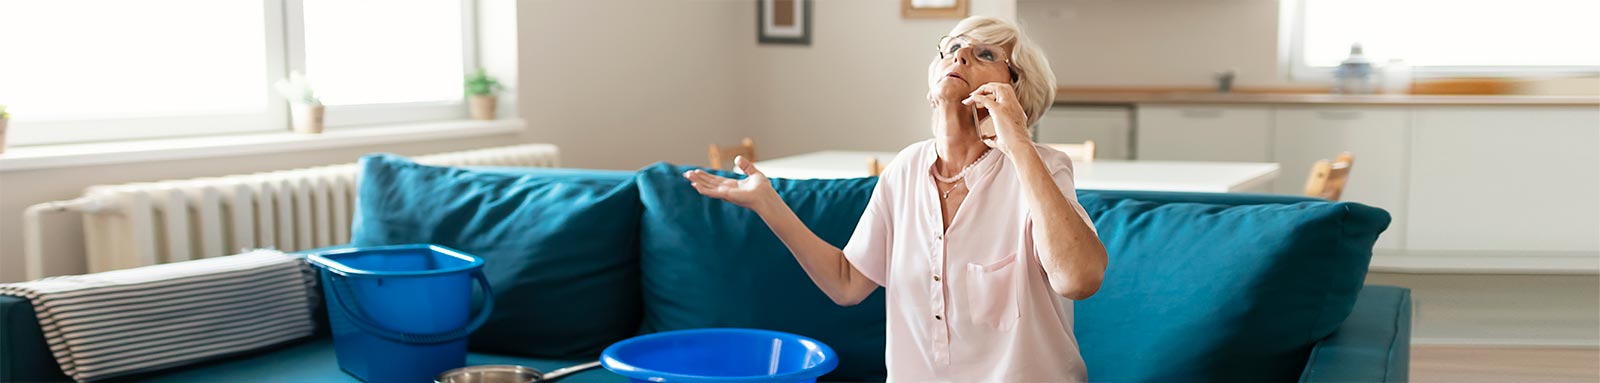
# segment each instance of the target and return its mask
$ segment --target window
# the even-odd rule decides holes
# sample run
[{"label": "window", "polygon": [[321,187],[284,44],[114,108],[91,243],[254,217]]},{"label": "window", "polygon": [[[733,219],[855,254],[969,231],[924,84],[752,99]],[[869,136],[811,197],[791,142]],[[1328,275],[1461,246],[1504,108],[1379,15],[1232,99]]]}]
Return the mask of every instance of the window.
[{"label": "window", "polygon": [[327,107],[326,126],[464,118],[462,75],[475,66],[473,0],[420,0],[369,2],[353,0],[275,0],[249,1],[181,0],[0,0],[0,36],[5,36],[0,52],[0,104],[6,104],[14,119],[7,136],[13,146],[288,130],[287,103],[273,91],[272,84],[292,71],[304,72]]},{"label": "window", "polygon": [[61,1],[0,1],[0,36],[6,36],[0,61],[0,104],[6,104],[14,119],[7,137],[16,144],[123,139],[141,137],[264,130],[269,128],[269,69],[264,6],[252,2],[196,0],[127,1],[111,0],[69,0]]},{"label": "window", "polygon": [[463,75],[466,67],[474,67],[464,52],[463,4],[459,2],[430,0],[384,1],[380,2],[348,0],[342,1],[315,0],[302,2],[303,39],[291,39],[291,46],[303,46],[304,66],[291,63],[292,68],[302,69],[328,109],[327,122],[330,126],[410,120],[457,118],[466,116],[459,102],[463,96]]},{"label": "window", "polygon": [[1285,0],[1291,37],[1290,56],[1296,78],[1325,76],[1347,56],[1352,43],[1361,43],[1369,59],[1380,64],[1393,59],[1404,60],[1421,74],[1440,73],[1464,73],[1480,75],[1520,75],[1557,72],[1578,73],[1600,71],[1600,49],[1595,48],[1596,36],[1600,36],[1600,24],[1592,21],[1600,11],[1600,1],[1584,0],[1456,1],[1446,0]]}]

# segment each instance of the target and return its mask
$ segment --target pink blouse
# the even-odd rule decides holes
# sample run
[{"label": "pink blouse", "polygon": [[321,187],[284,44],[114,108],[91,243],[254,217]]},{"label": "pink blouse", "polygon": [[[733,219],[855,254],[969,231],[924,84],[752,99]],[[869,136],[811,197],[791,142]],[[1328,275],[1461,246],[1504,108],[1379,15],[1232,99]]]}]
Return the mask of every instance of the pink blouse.
[{"label": "pink blouse", "polygon": [[[966,177],[970,189],[947,231],[943,230],[940,196],[931,173],[937,156],[934,141],[928,140],[906,147],[883,172],[867,208],[844,251],[852,265],[887,291],[887,365],[889,382],[1073,382],[1086,380],[1086,371],[1073,334],[1072,302],[1058,296],[1051,288],[1032,239],[1028,197],[1010,160],[997,150],[974,165]],[[1065,153],[1035,144],[1056,183],[1081,216],[1088,220],[1074,193],[1072,163]]]}]

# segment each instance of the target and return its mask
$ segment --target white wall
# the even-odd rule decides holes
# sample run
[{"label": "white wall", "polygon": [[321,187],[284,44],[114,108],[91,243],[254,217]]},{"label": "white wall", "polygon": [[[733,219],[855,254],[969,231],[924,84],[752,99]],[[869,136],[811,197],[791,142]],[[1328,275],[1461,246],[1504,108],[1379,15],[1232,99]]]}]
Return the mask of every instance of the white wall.
[{"label": "white wall", "polygon": [[742,105],[752,94],[740,81],[748,68],[737,48],[753,38],[753,1],[658,1],[612,0],[564,1],[543,0],[518,2],[520,111],[536,140],[561,146],[564,164],[588,168],[635,169],[659,160],[690,164],[705,164],[707,145],[713,142],[735,143],[747,130],[748,113]]},{"label": "white wall", "polygon": [[[599,0],[595,1],[526,1],[519,3],[520,108],[538,140],[561,146],[565,163],[577,167],[635,169],[655,161],[703,165],[710,143],[733,144],[745,136],[756,138],[759,156],[769,158],[828,148],[894,150],[929,136],[930,113],[926,101],[926,69],[939,39],[959,20],[914,20],[901,18],[899,1],[817,0],[813,5],[812,42],[808,47],[757,43],[755,1],[659,1]],[[1016,0],[972,0],[971,14],[1016,19]]]},{"label": "white wall", "polygon": [[1018,0],[1019,21],[1047,53],[1061,86],[1097,87],[1112,86],[1211,86],[1213,73],[1237,68],[1236,86],[1292,86],[1278,60],[1279,0],[1147,0],[1125,1],[1089,0]]},{"label": "white wall", "polygon": [[[931,137],[931,112],[927,99],[927,67],[936,54],[937,42],[959,19],[919,20],[901,18],[899,1],[863,1],[823,0],[814,2],[813,34],[811,46],[757,44],[753,1],[718,2],[736,7],[738,48],[747,51],[749,134],[756,139],[759,156],[769,158],[825,149],[897,150],[911,143]],[[970,13],[1015,20],[1016,0],[972,0]]]}]

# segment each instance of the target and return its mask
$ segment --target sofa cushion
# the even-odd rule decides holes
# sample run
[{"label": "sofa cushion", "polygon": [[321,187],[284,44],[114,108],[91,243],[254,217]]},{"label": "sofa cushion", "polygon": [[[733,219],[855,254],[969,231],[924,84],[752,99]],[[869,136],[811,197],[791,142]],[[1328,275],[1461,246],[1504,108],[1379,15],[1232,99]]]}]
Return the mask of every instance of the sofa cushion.
[{"label": "sofa cushion", "polygon": [[[1313,344],[1336,330],[1350,312],[1363,283],[1374,242],[1391,220],[1385,211],[1355,203],[1295,202],[1296,197],[1266,198],[1253,205],[1250,198],[1229,197],[1226,204],[1191,203],[1175,198],[1151,198],[1154,202],[1116,193],[1083,193],[1079,198],[1095,223],[1110,258],[1104,281],[1097,295],[1076,303],[1076,335],[1092,381],[1288,381],[1298,378]],[[1188,200],[1205,200],[1204,195],[1188,194]]]},{"label": "sofa cushion", "polygon": [[1350,315],[1334,335],[1317,342],[1298,381],[1302,382],[1409,382],[1409,357],[1413,306],[1409,289],[1394,286],[1365,285]]},{"label": "sofa cushion", "polygon": [[641,208],[631,172],[585,171],[566,169],[464,169],[420,165],[394,155],[374,155],[361,159],[362,172],[352,243],[357,246],[428,243],[446,246],[485,258],[485,272],[493,287],[497,304],[490,320],[468,340],[473,350],[541,357],[596,356],[606,345],[636,334],[641,313],[638,264],[638,219]]},{"label": "sofa cushion", "polygon": [[[344,372],[338,367],[333,342],[327,338],[318,338],[265,352],[215,361],[201,366],[150,374],[131,378],[124,381],[158,383],[261,382],[319,382],[334,383],[341,382],[360,383],[359,379]],[[582,359],[542,359],[479,353],[472,353],[467,356],[467,365],[508,364],[527,366],[547,373],[559,368],[580,364],[592,360]],[[597,368],[562,377],[559,381],[563,383],[615,383],[628,382],[627,378],[601,368]]]},{"label": "sofa cushion", "polygon": [[[699,195],[680,174],[691,168],[659,163],[641,170],[637,175],[644,211],[641,223],[641,256],[645,309],[644,329],[648,332],[711,327],[743,327],[784,331],[814,338],[831,346],[842,357],[838,368],[823,380],[884,380],[885,308],[881,289],[857,306],[838,307],[810,280],[789,251],[755,213],[732,204]],[[773,179],[777,192],[811,230],[830,244],[842,248],[850,238],[876,184],[876,178],[813,180]],[[743,177],[729,173],[713,172],[728,177]]]}]

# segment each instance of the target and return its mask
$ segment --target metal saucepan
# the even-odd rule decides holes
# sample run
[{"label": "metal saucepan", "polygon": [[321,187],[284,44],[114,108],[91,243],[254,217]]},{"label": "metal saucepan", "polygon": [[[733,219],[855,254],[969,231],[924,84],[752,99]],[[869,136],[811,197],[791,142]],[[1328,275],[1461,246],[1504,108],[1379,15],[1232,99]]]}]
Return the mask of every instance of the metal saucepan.
[{"label": "metal saucepan", "polygon": [[567,375],[600,366],[599,360],[554,370],[548,373],[544,373],[532,368],[515,365],[484,365],[463,367],[446,371],[435,377],[435,383],[529,383],[553,381]]}]

